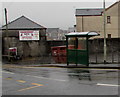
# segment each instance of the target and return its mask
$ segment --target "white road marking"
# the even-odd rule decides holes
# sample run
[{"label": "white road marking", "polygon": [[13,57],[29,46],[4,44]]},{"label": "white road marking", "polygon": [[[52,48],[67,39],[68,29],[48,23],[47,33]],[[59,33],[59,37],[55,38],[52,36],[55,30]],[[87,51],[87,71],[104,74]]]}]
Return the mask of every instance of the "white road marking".
[{"label": "white road marking", "polygon": [[10,72],[2,71],[4,73],[15,74],[15,73]]},{"label": "white road marking", "polygon": [[98,86],[112,86],[116,87],[120,86],[120,85],[111,84],[107,84],[97,83]]},{"label": "white road marking", "polygon": [[105,71],[118,71],[120,69],[105,69],[97,68],[93,68],[95,69],[91,69],[89,70],[94,70]]},{"label": "white road marking", "polygon": [[[63,81],[64,82],[68,80],[57,79],[49,78],[37,76],[27,75],[24,76],[28,76],[36,78],[45,79],[50,80]],[[3,73],[14,74],[16,74],[11,72],[2,71]]]},{"label": "white road marking", "polygon": [[51,78],[47,78],[38,76],[27,75],[25,76],[29,76],[42,79],[54,80],[59,81],[67,81],[67,80],[55,79]]}]

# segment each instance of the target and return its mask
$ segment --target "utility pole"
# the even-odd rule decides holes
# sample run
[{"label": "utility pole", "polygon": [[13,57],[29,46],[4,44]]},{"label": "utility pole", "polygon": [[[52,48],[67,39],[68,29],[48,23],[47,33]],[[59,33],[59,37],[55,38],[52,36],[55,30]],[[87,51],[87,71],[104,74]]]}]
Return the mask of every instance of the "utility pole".
[{"label": "utility pole", "polygon": [[5,16],[6,28],[6,35],[8,44],[7,42],[7,48],[8,60],[10,60],[10,56],[8,55],[10,55],[9,48],[9,44],[8,33],[8,29],[7,16],[7,9],[5,7],[4,11],[5,9]]},{"label": "utility pole", "polygon": [[104,0],[103,4],[104,10],[104,65],[106,62],[106,18],[105,5],[105,0]]}]

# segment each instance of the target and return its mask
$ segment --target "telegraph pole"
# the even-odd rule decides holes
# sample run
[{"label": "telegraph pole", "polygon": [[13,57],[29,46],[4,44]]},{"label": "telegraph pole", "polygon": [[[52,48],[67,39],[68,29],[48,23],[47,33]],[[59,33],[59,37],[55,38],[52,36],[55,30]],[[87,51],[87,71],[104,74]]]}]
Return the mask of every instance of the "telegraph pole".
[{"label": "telegraph pole", "polygon": [[7,13],[7,9],[5,7],[4,11],[5,9],[5,16],[6,28],[6,35],[8,44],[7,42],[7,48],[8,60],[10,60],[10,58],[9,54],[10,56],[9,51],[9,46],[8,33],[8,24]]},{"label": "telegraph pole", "polygon": [[104,10],[104,65],[106,62],[106,19],[105,6],[105,0],[104,0],[103,4]]}]

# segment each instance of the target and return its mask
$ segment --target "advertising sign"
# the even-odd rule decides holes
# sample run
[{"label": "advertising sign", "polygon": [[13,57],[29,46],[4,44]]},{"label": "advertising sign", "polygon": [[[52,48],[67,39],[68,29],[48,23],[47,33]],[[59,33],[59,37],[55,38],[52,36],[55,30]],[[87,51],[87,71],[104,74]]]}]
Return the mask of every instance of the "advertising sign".
[{"label": "advertising sign", "polygon": [[27,30],[22,30],[24,31],[19,31],[19,40],[39,40],[39,31]]}]

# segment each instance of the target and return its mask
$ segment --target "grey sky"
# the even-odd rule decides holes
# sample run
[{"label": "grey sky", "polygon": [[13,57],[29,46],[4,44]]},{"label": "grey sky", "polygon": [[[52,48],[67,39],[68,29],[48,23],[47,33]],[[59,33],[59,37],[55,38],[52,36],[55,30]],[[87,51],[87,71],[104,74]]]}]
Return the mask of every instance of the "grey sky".
[{"label": "grey sky", "polygon": [[[2,24],[5,24],[4,13],[4,8],[7,8],[8,12],[8,21],[10,21],[14,20],[23,15],[40,24],[48,28],[53,27],[58,27],[62,29],[68,29],[68,27],[72,27],[75,23],[75,9],[80,8],[101,8],[103,7],[103,3],[101,2],[5,2],[3,3],[2,4]],[[106,2],[106,7],[107,7],[117,1],[115,0],[111,1],[113,2]]]}]

